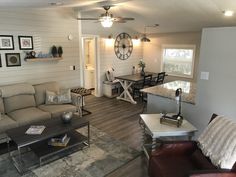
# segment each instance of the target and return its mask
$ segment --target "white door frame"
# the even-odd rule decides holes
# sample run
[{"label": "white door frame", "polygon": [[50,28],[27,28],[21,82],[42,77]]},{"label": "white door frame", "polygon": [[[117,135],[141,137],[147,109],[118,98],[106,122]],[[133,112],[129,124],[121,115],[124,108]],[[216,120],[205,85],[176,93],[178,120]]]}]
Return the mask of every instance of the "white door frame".
[{"label": "white door frame", "polygon": [[91,39],[91,37],[94,41],[95,59],[94,58],[95,66],[95,96],[100,96],[101,91],[100,74],[100,52],[99,54],[100,48],[99,41],[99,37],[100,36],[96,35],[83,34],[81,38],[82,42],[81,40],[82,45],[81,47],[82,49],[81,56],[82,54],[81,59],[80,67],[81,73],[81,83],[84,88],[85,83],[84,79],[85,73],[84,68],[85,70],[85,55],[84,40],[88,38]]}]

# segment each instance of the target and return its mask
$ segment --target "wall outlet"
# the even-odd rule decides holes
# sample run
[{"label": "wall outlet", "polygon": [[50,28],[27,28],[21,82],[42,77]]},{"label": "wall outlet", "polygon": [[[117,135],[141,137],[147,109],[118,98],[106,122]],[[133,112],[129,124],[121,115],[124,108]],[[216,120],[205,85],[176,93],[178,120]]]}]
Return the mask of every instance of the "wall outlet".
[{"label": "wall outlet", "polygon": [[201,72],[200,79],[203,80],[209,80],[209,72]]}]

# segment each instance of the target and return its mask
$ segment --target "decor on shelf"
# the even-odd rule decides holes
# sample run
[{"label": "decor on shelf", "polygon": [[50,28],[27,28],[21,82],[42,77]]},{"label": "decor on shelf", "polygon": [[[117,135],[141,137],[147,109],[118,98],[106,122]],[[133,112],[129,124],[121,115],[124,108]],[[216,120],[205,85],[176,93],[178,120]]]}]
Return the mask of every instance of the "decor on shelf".
[{"label": "decor on shelf", "polygon": [[31,36],[18,36],[19,44],[19,49],[22,50],[32,50],[33,48],[33,37]]},{"label": "decor on shelf", "polygon": [[138,64],[141,69],[141,76],[145,76],[145,72],[144,69],[146,65],[144,61],[140,60],[139,64]]},{"label": "decor on shelf", "polygon": [[7,53],[5,54],[6,62],[7,67],[10,67],[21,66],[20,53]]},{"label": "decor on shelf", "polygon": [[116,38],[114,46],[115,53],[118,58],[122,60],[126,60],[127,59],[131,56],[133,49],[133,44],[132,39],[130,35],[126,33],[120,33]]},{"label": "decor on shelf", "polygon": [[52,52],[53,57],[57,57],[58,51],[55,45],[53,45],[51,50],[51,54]]},{"label": "decor on shelf", "polygon": [[14,43],[13,36],[11,35],[0,35],[0,50],[14,50]]},{"label": "decor on shelf", "polygon": [[59,57],[62,57],[63,51],[62,47],[60,45],[58,48],[58,53]]}]

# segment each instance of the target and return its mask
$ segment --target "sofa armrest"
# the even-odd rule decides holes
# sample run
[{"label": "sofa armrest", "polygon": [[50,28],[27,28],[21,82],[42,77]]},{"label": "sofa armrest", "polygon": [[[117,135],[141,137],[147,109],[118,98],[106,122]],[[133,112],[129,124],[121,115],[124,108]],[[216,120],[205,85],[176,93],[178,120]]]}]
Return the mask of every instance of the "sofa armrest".
[{"label": "sofa armrest", "polygon": [[180,155],[191,154],[197,147],[197,143],[194,141],[174,141],[176,142],[171,142],[165,143],[163,144],[154,151],[152,152],[151,156],[170,155]]},{"label": "sofa armrest", "polygon": [[214,171],[208,170],[210,171],[200,171],[199,173],[195,173],[188,176],[190,177],[236,177],[236,172],[231,171],[227,170],[212,170]]},{"label": "sofa armrest", "polygon": [[79,114],[82,115],[81,107],[82,103],[82,96],[80,94],[72,93],[71,92],[71,97],[72,103],[75,107],[76,105],[77,111],[77,112],[81,113]]}]

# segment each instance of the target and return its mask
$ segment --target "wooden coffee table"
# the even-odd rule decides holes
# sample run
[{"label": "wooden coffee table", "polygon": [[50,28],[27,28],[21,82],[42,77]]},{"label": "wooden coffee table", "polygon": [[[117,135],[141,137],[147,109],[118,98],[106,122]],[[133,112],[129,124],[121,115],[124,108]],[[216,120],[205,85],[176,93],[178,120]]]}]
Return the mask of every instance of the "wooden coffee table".
[{"label": "wooden coffee table", "polygon": [[[33,152],[39,160],[37,165],[41,166],[46,158],[47,159],[46,163],[50,162],[50,158],[56,160],[54,155],[62,156],[67,155],[71,153],[81,149],[89,146],[90,142],[89,143],[90,137],[90,130],[89,121],[85,118],[81,118],[77,115],[73,115],[71,122],[67,124],[62,123],[61,118],[53,118],[48,120],[42,121],[37,122],[32,124],[19,127],[6,131],[6,133],[11,140],[16,144],[18,153],[12,154],[14,153],[9,151],[9,154],[12,159],[14,164],[17,169],[21,174],[37,166],[32,167],[25,165],[22,155],[24,153]],[[70,138],[70,140],[66,147],[50,146],[48,144],[48,139],[55,137],[66,133]],[[43,132],[39,135],[32,135],[24,134],[31,125],[43,125],[46,127]],[[76,129],[81,128],[87,126],[87,137],[77,132]],[[9,144],[9,139],[8,142]]]}]

